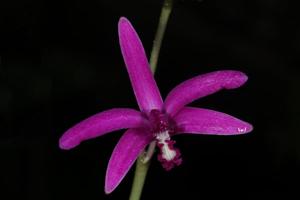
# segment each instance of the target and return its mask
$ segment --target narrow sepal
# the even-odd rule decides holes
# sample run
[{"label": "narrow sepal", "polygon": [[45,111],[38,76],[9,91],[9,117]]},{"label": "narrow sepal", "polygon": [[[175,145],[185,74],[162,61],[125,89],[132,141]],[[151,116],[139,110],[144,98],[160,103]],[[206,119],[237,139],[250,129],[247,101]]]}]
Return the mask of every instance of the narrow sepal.
[{"label": "narrow sepal", "polygon": [[106,111],[101,112],[90,117],[77,124],[65,132],[59,141],[59,145],[61,149],[70,149],[75,147],[81,143],[79,142],[89,139],[97,137],[116,130],[128,128],[134,128],[143,126],[147,123],[144,118],[140,112],[133,109],[120,108],[111,109]]},{"label": "narrow sepal", "polygon": [[249,132],[253,129],[252,125],[248,123],[227,114],[207,109],[199,108],[186,107],[181,109],[179,113],[174,117],[175,122],[176,121],[178,132],[183,133],[199,134],[220,135],[233,135],[244,134]]},{"label": "narrow sepal", "polygon": [[136,160],[139,155],[143,150],[151,141],[154,137],[144,129],[128,129],[125,133],[121,138],[115,148],[109,161],[106,174],[105,185],[105,193],[108,194],[112,192],[120,183]]},{"label": "narrow sepal", "polygon": [[146,113],[153,109],[161,109],[163,102],[158,88],[155,81],[152,73],[142,44],[136,32],[131,24],[126,18],[122,17],[119,21],[118,29],[119,33],[119,40],[122,53],[132,85],[140,110]]},{"label": "narrow sepal", "polygon": [[217,71],[197,76],[183,82],[174,88],[168,95],[165,101],[164,105],[166,112],[173,116],[182,108],[193,101],[200,98],[217,92],[222,89],[232,89],[237,88],[244,84],[247,80],[247,76],[243,73],[239,71],[226,70],[222,71]]}]

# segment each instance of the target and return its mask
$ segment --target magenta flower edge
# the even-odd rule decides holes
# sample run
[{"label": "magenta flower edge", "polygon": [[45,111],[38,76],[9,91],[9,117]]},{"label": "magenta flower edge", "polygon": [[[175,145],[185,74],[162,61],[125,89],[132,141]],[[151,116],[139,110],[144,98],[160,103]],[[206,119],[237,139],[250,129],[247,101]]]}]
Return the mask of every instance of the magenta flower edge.
[{"label": "magenta flower edge", "polygon": [[217,92],[222,89],[232,89],[237,88],[244,84],[247,80],[247,76],[243,73],[238,71],[230,70],[217,71],[197,76],[180,84],[171,91],[163,103],[160,93],[150,69],[143,46],[136,32],[131,24],[125,17],[120,18],[118,27],[119,33],[119,40],[122,53],[133,89],[140,111],[127,108],[117,108],[101,112],[88,118],[66,131],[60,139],[59,144],[60,148],[65,149],[70,149],[75,147],[85,140],[97,137],[113,131],[124,129],[128,129],[119,141],[114,150],[108,164],[105,181],[105,193],[110,193],[118,186],[144,148],[152,141],[156,141],[159,150],[158,159],[166,170],[170,170],[174,167],[180,165],[182,161],[181,154],[178,148],[175,147],[175,142],[171,137],[177,134],[200,134],[223,135],[235,135],[248,133],[253,129],[252,125],[227,114],[207,109],[199,108],[185,107],[190,103],[195,100]]}]

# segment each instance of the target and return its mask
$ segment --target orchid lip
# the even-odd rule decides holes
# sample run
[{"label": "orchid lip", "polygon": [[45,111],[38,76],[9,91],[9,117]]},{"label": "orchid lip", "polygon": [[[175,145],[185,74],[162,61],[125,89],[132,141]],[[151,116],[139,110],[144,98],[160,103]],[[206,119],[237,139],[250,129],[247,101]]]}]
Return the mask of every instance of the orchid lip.
[{"label": "orchid lip", "polygon": [[181,164],[182,160],[180,156],[181,155],[179,150],[178,149],[174,147],[175,141],[171,140],[171,135],[174,134],[175,130],[175,124],[171,118],[165,113],[159,110],[155,109],[151,110],[148,118],[151,126],[151,131],[158,147],[160,150],[160,152],[158,156],[158,160],[160,161],[162,165],[167,171],[172,169],[175,166],[177,166]]}]

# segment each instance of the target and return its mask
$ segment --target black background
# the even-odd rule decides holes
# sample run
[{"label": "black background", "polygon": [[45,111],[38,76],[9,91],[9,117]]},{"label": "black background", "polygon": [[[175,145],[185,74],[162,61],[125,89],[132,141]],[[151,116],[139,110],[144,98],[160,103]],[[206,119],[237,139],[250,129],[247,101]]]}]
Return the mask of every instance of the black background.
[{"label": "black background", "polygon": [[[0,199],[89,199],[128,199],[133,175],[133,168],[116,190],[110,196],[104,195],[104,179],[106,167],[112,151],[123,131],[116,132],[83,143],[78,147],[70,151],[63,151],[58,148],[58,140],[64,131],[79,121],[100,111],[115,107],[137,107],[120,51],[117,34],[117,23],[120,16],[125,16],[132,22],[140,36],[149,55],[157,24],[162,0],[148,0],[120,1],[112,0],[70,1],[12,0],[0,2],[0,46],[1,50],[0,71],[0,185]],[[235,90],[221,92],[194,102],[193,106],[215,109],[238,117],[253,124],[255,129],[252,133],[240,136],[226,137],[195,135],[176,136],[177,145],[181,150],[184,160],[183,164],[170,172],[165,172],[155,158],[152,162],[143,194],[142,199],[287,199],[297,199],[296,192],[299,186],[299,163],[300,157],[299,138],[299,61],[300,39],[298,14],[299,8],[293,1],[273,0],[215,0],[193,1],[175,1],[174,9],[170,19],[161,51],[156,78],[163,97],[177,84],[196,75],[216,70],[231,69],[240,70],[248,74],[249,80],[245,86]]]}]

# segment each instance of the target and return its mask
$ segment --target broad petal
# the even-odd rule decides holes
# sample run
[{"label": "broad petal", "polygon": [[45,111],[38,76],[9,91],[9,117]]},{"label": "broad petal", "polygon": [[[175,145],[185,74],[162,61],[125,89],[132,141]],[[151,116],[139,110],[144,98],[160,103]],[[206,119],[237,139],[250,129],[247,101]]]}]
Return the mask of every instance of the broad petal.
[{"label": "broad petal", "polygon": [[219,135],[233,135],[244,134],[250,132],[253,128],[251,124],[247,123],[227,114],[207,109],[197,108],[185,107],[173,118],[177,124],[178,131],[181,133],[202,134]]},{"label": "broad petal", "polygon": [[130,23],[125,17],[120,18],[118,27],[119,29],[119,40],[123,57],[125,62],[134,92],[139,106],[141,111],[147,112],[153,109],[161,109],[163,102],[158,88],[155,81],[152,73],[142,44],[136,32],[133,27]]},{"label": "broad petal", "polygon": [[65,132],[59,141],[59,145],[61,149],[70,149],[80,144],[80,142],[89,139],[97,137],[116,130],[127,128],[134,128],[144,126],[146,122],[141,113],[133,109],[120,108],[111,109],[106,111],[101,112],[88,118],[77,124]]},{"label": "broad petal", "polygon": [[108,194],[112,192],[120,183],[127,173],[139,155],[147,145],[151,142],[153,138],[151,134],[142,129],[128,129],[125,133],[121,138],[115,148],[110,159],[107,170],[106,174],[105,185],[105,193]]},{"label": "broad petal", "polygon": [[232,89],[237,88],[244,84],[247,80],[247,76],[243,73],[239,71],[225,70],[223,71],[217,71],[197,76],[193,78],[183,82],[174,88],[168,95],[165,101],[165,108],[166,112],[173,116],[182,108],[186,105],[197,99],[214,93],[222,89]]}]

